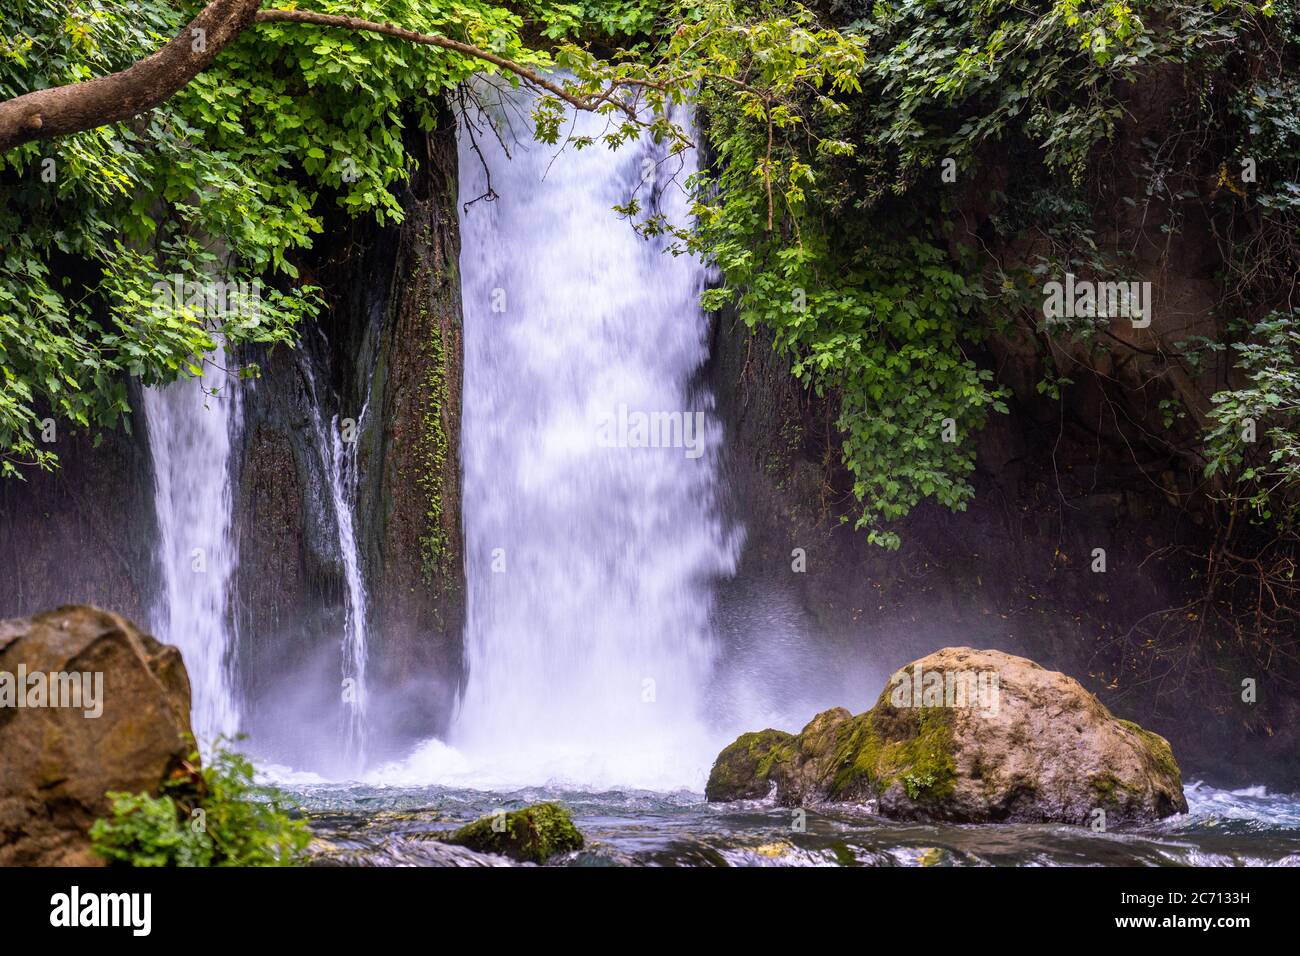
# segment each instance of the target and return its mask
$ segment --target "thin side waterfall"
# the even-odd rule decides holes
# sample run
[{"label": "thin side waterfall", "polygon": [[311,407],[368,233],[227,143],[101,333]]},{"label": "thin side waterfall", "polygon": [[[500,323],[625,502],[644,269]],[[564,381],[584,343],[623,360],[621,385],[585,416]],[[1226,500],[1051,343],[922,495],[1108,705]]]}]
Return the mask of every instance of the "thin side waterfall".
[{"label": "thin side waterfall", "polygon": [[[718,648],[710,627],[714,580],[735,570],[739,542],[722,520],[717,502],[717,453],[722,436],[710,393],[691,384],[707,357],[707,322],[697,302],[707,273],[695,258],[665,254],[662,243],[643,239],[610,209],[633,194],[682,223],[689,210],[680,184],[693,172],[693,151],[675,158],[647,141],[612,152],[598,146],[554,157],[555,149],[523,141],[506,152],[491,132],[481,128],[475,137],[499,199],[472,202],[488,191],[483,165],[463,129],[461,135],[461,259],[465,328],[463,464],[467,587],[467,682],[450,738],[466,764],[485,781],[701,788],[718,741],[708,730],[705,698]],[[603,120],[580,114],[575,132],[598,136]]]},{"label": "thin side waterfall", "polygon": [[339,416],[333,416],[328,428],[324,423],[315,381],[309,367],[305,367],[311,394],[313,422],[338,536],[338,550],[347,586],[344,629],[341,643],[343,680],[351,683],[345,684],[345,754],[357,765],[364,763],[366,730],[366,682],[368,606],[354,526],[354,515],[357,479],[355,435],[359,434],[366,414],[366,406],[352,428],[352,439],[345,435]]},{"label": "thin side waterfall", "polygon": [[159,532],[158,557],[163,579],[163,598],[156,610],[153,628],[159,638],[180,648],[191,682],[193,699],[192,722],[199,741],[206,746],[218,736],[237,733],[240,717],[232,676],[234,638],[228,601],[238,557],[233,533],[231,463],[232,431],[239,426],[240,394],[234,378],[223,371],[225,352],[218,346],[201,379],[184,379],[161,388],[146,388],[143,399],[155,476],[155,507]]}]

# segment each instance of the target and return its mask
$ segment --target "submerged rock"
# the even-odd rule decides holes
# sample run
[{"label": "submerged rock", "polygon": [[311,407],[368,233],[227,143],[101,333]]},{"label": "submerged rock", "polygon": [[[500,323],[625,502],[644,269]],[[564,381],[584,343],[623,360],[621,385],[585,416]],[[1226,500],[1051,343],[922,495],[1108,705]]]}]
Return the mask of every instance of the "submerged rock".
[{"label": "submerged rock", "polygon": [[880,814],[898,819],[962,822],[1055,822],[1111,825],[1149,821],[1187,810],[1179,769],[1166,739],[1115,716],[1075,680],[1026,660],[994,650],[944,648],[897,671],[871,710],[856,717],[841,707],[819,714],[797,736],[772,729],[743,735],[719,754],[705,790],[709,801],[762,798],[772,792],[783,805],[876,800]]},{"label": "submerged rock", "polygon": [[558,804],[549,802],[532,805],[516,811],[484,817],[440,838],[446,842],[466,847],[479,852],[496,854],[525,862],[541,863],[557,854],[581,849],[584,845],[582,834],[572,822],[569,812]]},{"label": "submerged rock", "polygon": [[190,688],[179,650],[155,640],[118,615],[87,606],[68,606],[27,618],[0,621],[0,865],[102,865],[104,861],[90,850],[89,825],[109,811],[106,791],[154,792],[186,759],[190,751]]}]

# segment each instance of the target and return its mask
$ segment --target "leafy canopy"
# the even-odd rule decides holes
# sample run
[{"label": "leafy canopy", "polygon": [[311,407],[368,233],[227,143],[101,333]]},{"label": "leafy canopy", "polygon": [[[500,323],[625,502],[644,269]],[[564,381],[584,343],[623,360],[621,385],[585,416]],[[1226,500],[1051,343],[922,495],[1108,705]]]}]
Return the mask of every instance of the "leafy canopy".
[{"label": "leafy canopy", "polygon": [[[311,7],[458,38],[541,72],[560,71],[571,93],[590,99],[609,123],[600,137],[570,139],[567,106],[549,93],[535,99],[535,135],[546,143],[614,147],[645,134],[669,141],[675,152],[695,145],[671,119],[687,103],[697,112],[712,161],[692,182],[694,222],[666,223],[634,195],[618,209],[647,234],[671,232],[677,247],[715,262],[721,282],[704,299],[770,336],[801,382],[836,404],[843,462],[853,481],[858,525],[886,547],[899,542],[887,525],[927,498],[960,509],[972,494],[973,435],[1006,398],[980,360],[981,343],[1024,306],[1037,276],[1048,267],[1104,266],[1087,220],[1087,175],[1115,138],[1132,82],[1168,65],[1205,77],[1207,105],[1230,58],[1269,29],[1294,45],[1294,6],[1229,0],[842,0],[834,22],[798,4],[773,0],[584,0],[500,5],[482,0],[322,0]],[[294,254],[315,242],[329,205],[389,222],[402,217],[394,190],[412,168],[402,140],[408,124],[434,124],[443,96],[477,73],[491,83],[517,83],[509,72],[457,53],[366,34],[279,23],[251,28],[188,88],[144,118],[0,155],[0,472],[52,461],[36,439],[43,415],[88,428],[109,427],[129,410],[127,379],[150,385],[197,373],[216,342],[292,343],[297,327],[321,309],[315,291],[298,277]],[[197,4],[11,0],[0,15],[0,97],[122,68],[176,33]],[[1046,237],[1055,252],[1016,267],[992,262],[957,226],[972,190],[942,187],[941,168],[972,182],[989,154],[1013,168],[1014,179],[991,196],[1004,237]],[[1245,87],[1235,108],[1254,154],[1296,168],[1296,84],[1282,77]],[[217,274],[235,280],[262,278],[268,287],[254,321],[237,311],[216,316],[183,300],[158,305],[153,283],[170,275],[201,281]],[[1300,207],[1300,184],[1275,174],[1260,204],[1285,217]],[[1069,378],[1049,375],[1046,387],[1056,395]],[[53,161],[54,181],[40,178],[45,160]]]},{"label": "leafy canopy", "polygon": [[[56,458],[39,441],[46,421],[98,431],[129,420],[129,379],[150,386],[201,373],[216,345],[293,343],[297,327],[320,312],[316,290],[299,279],[293,254],[314,244],[329,205],[387,222],[402,218],[394,187],[407,179],[413,161],[403,148],[403,130],[412,122],[431,128],[444,94],[475,73],[497,68],[458,54],[375,35],[274,23],[249,29],[207,70],[161,107],[138,119],[0,153],[0,471],[0,475],[19,475],[24,466],[53,467]],[[159,0],[11,0],[0,13],[0,99],[120,70],[157,49],[183,27],[200,5]],[[521,38],[539,23],[551,38],[568,34],[598,6],[609,29],[643,24],[649,6],[525,3],[520,11],[480,0],[428,3],[415,0],[320,0],[312,9],[387,22],[462,39],[519,63],[549,70],[554,60]],[[204,296],[160,297],[155,283],[249,283],[256,277],[266,283],[254,314],[243,308],[214,312]]]}]

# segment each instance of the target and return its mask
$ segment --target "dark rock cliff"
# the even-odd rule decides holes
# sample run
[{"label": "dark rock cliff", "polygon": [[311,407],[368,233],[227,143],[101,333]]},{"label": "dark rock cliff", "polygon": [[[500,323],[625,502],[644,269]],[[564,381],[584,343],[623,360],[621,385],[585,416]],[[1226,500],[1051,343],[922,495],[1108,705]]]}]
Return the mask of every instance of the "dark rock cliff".
[{"label": "dark rock cliff", "polygon": [[393,266],[392,286],[401,292],[382,331],[370,394],[374,425],[366,480],[359,499],[360,524],[372,569],[373,627],[377,683],[385,689],[387,721],[398,740],[443,728],[462,675],[461,648],[465,599],[459,456],[462,377],[462,319],[459,274],[460,245],[457,215],[457,152],[451,116],[444,113],[439,131],[423,138],[420,175],[414,180],[405,205],[407,212]]},{"label": "dark rock cliff", "polygon": [[372,741],[380,753],[394,752],[443,728],[460,681],[463,598],[458,464],[461,355],[455,136],[452,116],[444,112],[435,131],[424,134],[412,121],[407,146],[416,163],[399,197],[406,217],[399,226],[339,217],[325,226],[327,239],[302,267],[305,278],[321,287],[328,308],[318,327],[307,331],[298,350],[256,356],[264,374],[248,389],[239,487],[241,680],[259,739],[298,753],[304,744],[335,752],[340,742],[340,648],[345,626],[347,586],[329,484],[330,432],[354,428],[354,527],[368,602],[367,709]]},{"label": "dark rock cliff", "polygon": [[[1295,711],[1285,670],[1262,672],[1239,659],[1220,633],[1185,628],[1160,639],[1160,622],[1172,612],[1194,624],[1199,549],[1208,546],[1205,532],[1190,514],[1145,478],[1099,457],[1095,437],[1077,429],[1046,429],[1018,402],[980,434],[974,499],[964,513],[925,504],[897,526],[904,543],[896,553],[879,549],[852,528],[853,501],[841,466],[832,410],[803,393],[763,337],[724,317],[718,324],[710,372],[727,429],[728,476],[735,513],[746,529],[746,544],[736,578],[723,586],[718,610],[734,644],[759,599],[777,603],[783,621],[776,630],[804,629],[817,637],[833,664],[854,675],[842,704],[859,710],[881,680],[912,658],[956,643],[1020,654],[1075,676],[1106,703],[1168,738],[1187,772],[1221,784],[1300,784]],[[1243,702],[1241,680],[1257,680],[1258,702]],[[1106,550],[1106,572],[1092,571],[1094,548]],[[1197,637],[1213,648],[1214,667],[1206,668]],[[794,571],[794,549],[803,549],[807,570]]]},{"label": "dark rock cliff", "polygon": [[25,616],[65,604],[87,602],[114,609],[134,620],[149,620],[156,594],[155,531],[152,468],[142,413],[131,417],[132,432],[119,431],[105,434],[97,446],[88,435],[60,424],[50,448],[59,455],[60,467],[53,472],[25,471],[26,480],[0,479],[0,618]]}]

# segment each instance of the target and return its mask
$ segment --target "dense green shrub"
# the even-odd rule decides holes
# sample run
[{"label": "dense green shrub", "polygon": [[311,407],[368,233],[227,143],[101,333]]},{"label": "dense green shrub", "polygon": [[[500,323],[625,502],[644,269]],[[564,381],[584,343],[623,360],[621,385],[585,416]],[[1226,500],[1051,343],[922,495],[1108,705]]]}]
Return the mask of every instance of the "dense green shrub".
[{"label": "dense green shrub", "polygon": [[285,866],[301,862],[311,837],[304,822],[290,816],[282,796],[272,789],[255,784],[253,765],[246,757],[219,746],[203,770],[191,769],[198,764],[198,753],[192,755],[190,768],[166,784],[158,796],[113,792],[107,794],[112,802],[110,816],[96,821],[90,832],[93,850],[114,863],[145,867],[174,866]]},{"label": "dense green shrub", "polygon": [[1287,314],[1274,312],[1250,329],[1248,336],[1232,345],[1236,365],[1246,379],[1240,387],[1216,392],[1207,439],[1211,455],[1206,472],[1212,476],[1221,471],[1234,479],[1227,493],[1261,520],[1274,521],[1287,531],[1300,531],[1300,311]]},{"label": "dense green shrub", "polygon": [[[836,26],[795,5],[780,2],[704,5],[701,22],[717,21],[708,44],[688,27],[681,40],[706,61],[696,76],[697,97],[717,162],[696,183],[698,226],[680,238],[721,266],[722,286],[707,296],[710,306],[734,305],[745,323],[770,330],[801,381],[838,402],[843,461],[860,505],[858,521],[878,543],[895,547],[899,536],[885,526],[927,497],[959,509],[971,495],[975,432],[1005,395],[980,363],[980,343],[1015,320],[1039,348],[1046,373],[1039,392],[1059,399],[1076,367],[1067,359],[1059,368],[1052,339],[1071,338],[1103,352],[1115,343],[1095,317],[1048,325],[1040,308],[1044,277],[1069,271],[1118,279],[1130,273],[1123,251],[1095,236],[1109,216],[1097,200],[1118,181],[1137,183],[1131,194],[1107,198],[1133,207],[1190,202],[1202,192],[1188,159],[1221,161],[1218,205],[1242,204],[1228,216],[1261,215],[1267,240],[1227,244],[1236,264],[1224,283],[1226,316],[1248,319],[1262,302],[1285,301],[1297,235],[1292,196],[1300,196],[1295,97],[1285,71],[1296,55],[1294,5],[1226,0],[1037,0],[878,0],[831,5],[841,13]],[[1134,90],[1157,75],[1174,76],[1181,88],[1166,142],[1128,143],[1120,137]],[[1246,155],[1268,171],[1250,197],[1223,171]],[[972,205],[989,209],[993,235],[964,232]],[[1116,169],[1110,150],[1140,146],[1141,169]],[[1173,213],[1162,230],[1181,228]]]}]

